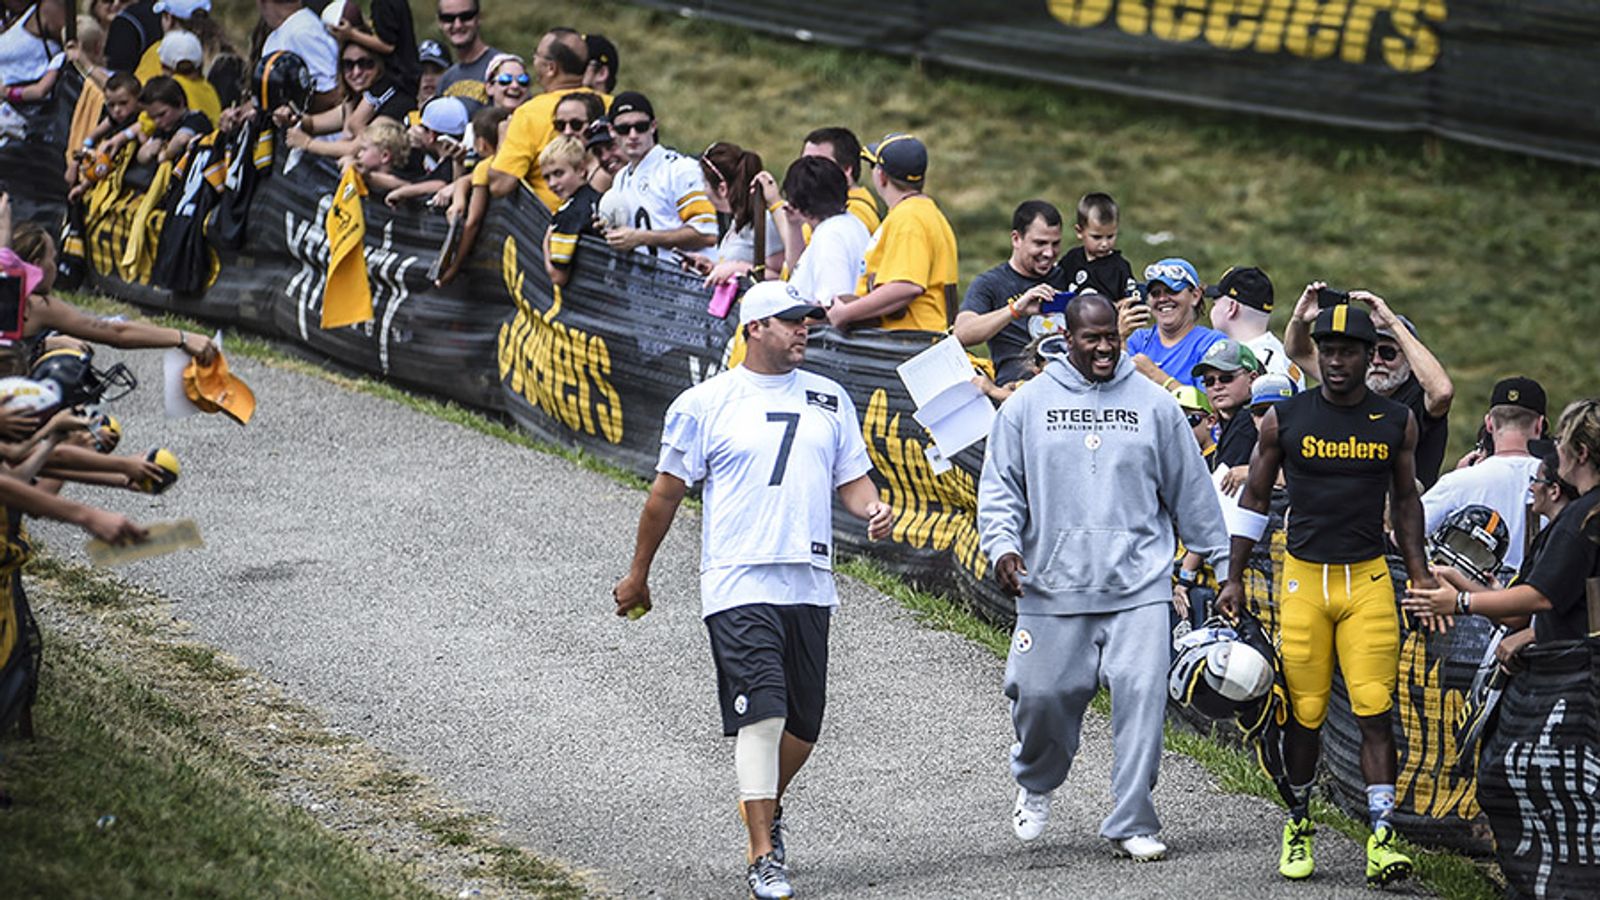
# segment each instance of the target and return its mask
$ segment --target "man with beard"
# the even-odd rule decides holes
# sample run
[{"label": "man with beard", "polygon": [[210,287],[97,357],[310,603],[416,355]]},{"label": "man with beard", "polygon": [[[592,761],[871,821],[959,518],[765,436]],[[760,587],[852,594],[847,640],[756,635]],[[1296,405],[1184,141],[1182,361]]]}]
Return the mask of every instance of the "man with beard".
[{"label": "man with beard", "polygon": [[809,756],[820,732],[825,700],[829,624],[838,601],[832,574],[832,513],[835,496],[843,508],[866,521],[869,540],[888,536],[894,512],[878,495],[854,405],[840,384],[802,369],[809,323],[826,315],[784,282],[766,281],[750,289],[741,300],[739,316],[748,351],[742,363],[683,392],[667,410],[657,475],[641,517],[631,569],[615,587],[616,615],[636,618],[651,609],[648,572],[689,484],[703,480],[701,603],[716,669],[724,735],[735,737],[734,755],[741,810],[749,832],[747,883],[751,896],[762,899],[790,897],[780,801],[791,780]]},{"label": "man with beard", "polygon": [[1068,776],[1077,749],[1084,711],[1102,683],[1111,691],[1115,760],[1112,771],[1114,807],[1099,829],[1117,855],[1152,861],[1166,855],[1152,796],[1161,757],[1169,648],[1168,611],[1176,534],[1190,550],[1209,560],[1223,579],[1228,573],[1227,537],[1212,484],[1181,406],[1122,357],[1115,306],[1097,293],[1070,300],[1066,310],[1067,334],[1046,340],[1041,350],[1051,361],[999,408],[989,439],[978,492],[978,522],[982,549],[995,563],[996,582],[1016,600],[1017,618],[1004,680],[1018,742],[1011,749],[1011,771],[1019,786],[1012,823],[1019,840],[1038,839],[1048,821],[1051,794]]},{"label": "man with beard", "polygon": [[[1416,454],[1416,476],[1427,490],[1438,480],[1448,437],[1448,415],[1453,399],[1454,385],[1441,363],[1418,338],[1416,328],[1406,317],[1395,314],[1381,297],[1361,290],[1349,292],[1349,301],[1369,304],[1378,340],[1367,374],[1367,388],[1407,407],[1416,418],[1420,430]],[[1317,292],[1327,286],[1321,281],[1309,283],[1297,302],[1285,334],[1284,348],[1296,365],[1308,372],[1318,371],[1315,345],[1306,328],[1318,315]]]},{"label": "man with beard", "polygon": [[1013,214],[1011,236],[1012,251],[1009,260],[978,276],[970,286],[954,324],[954,334],[965,347],[987,342],[996,371],[994,381],[1003,387],[1025,379],[1023,351],[1032,338],[1035,325],[1044,326],[1044,320],[1036,320],[1042,304],[1067,286],[1064,274],[1057,264],[1062,240],[1062,217],[1054,206],[1042,200],[1029,200],[1019,205]]},{"label": "man with beard", "polygon": [[[1368,367],[1380,337],[1366,311],[1341,303],[1318,312],[1310,335],[1316,342],[1321,386],[1274,404],[1259,421],[1259,440],[1239,503],[1223,507],[1231,536],[1230,559],[1247,560],[1265,531],[1271,491],[1282,469],[1289,501],[1280,606],[1282,668],[1290,703],[1283,748],[1293,799],[1280,853],[1280,874],[1298,881],[1314,874],[1309,808],[1335,659],[1342,673],[1361,734],[1361,768],[1366,784],[1372,834],[1367,845],[1368,883],[1381,886],[1408,876],[1413,862],[1398,851],[1389,819],[1395,804],[1397,764],[1391,712],[1398,671],[1399,629],[1394,592],[1386,559],[1385,500],[1390,497],[1392,522],[1411,585],[1434,586],[1423,548],[1423,512],[1415,477],[1416,420],[1407,408],[1368,389]],[[1216,603],[1230,617],[1245,608],[1243,581],[1234,577],[1223,585]]]}]

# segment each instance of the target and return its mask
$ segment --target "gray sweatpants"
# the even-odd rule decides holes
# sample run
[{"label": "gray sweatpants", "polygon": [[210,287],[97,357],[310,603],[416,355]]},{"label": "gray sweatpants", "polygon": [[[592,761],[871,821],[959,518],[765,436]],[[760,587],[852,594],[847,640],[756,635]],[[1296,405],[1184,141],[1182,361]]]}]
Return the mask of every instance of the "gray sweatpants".
[{"label": "gray sweatpants", "polygon": [[1112,701],[1113,764],[1111,776],[1114,807],[1101,826],[1100,835],[1112,840],[1158,833],[1161,827],[1150,795],[1157,780],[1162,747],[1170,637],[1167,604],[1153,604],[1115,613],[1091,615],[1019,615],[1007,662],[1004,691],[1012,701],[1012,715],[1018,742],[1013,748],[1012,773],[1018,784],[1036,794],[1052,791],[1066,780],[1079,745],[1083,714],[1101,684],[1109,688]]}]

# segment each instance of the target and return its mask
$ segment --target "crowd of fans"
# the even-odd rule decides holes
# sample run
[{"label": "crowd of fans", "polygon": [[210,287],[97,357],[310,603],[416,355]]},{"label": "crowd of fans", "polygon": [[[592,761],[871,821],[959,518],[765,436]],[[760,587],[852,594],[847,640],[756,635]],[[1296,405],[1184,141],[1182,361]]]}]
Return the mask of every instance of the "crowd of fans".
[{"label": "crowd of fans", "polygon": [[[1256,443],[1256,422],[1271,405],[1304,390],[1318,368],[1309,326],[1323,307],[1344,302],[1368,309],[1379,334],[1366,384],[1372,391],[1410,408],[1419,428],[1416,458],[1430,529],[1467,504],[1489,505],[1510,528],[1509,570],[1528,565],[1544,524],[1593,489],[1600,452],[1591,400],[1568,409],[1552,446],[1544,390],[1527,378],[1500,381],[1484,407],[1481,445],[1451,467],[1445,461],[1448,418],[1456,399],[1451,377],[1412,322],[1378,294],[1312,282],[1297,294],[1282,340],[1269,328],[1277,297],[1267,273],[1242,261],[1210,282],[1183,257],[1160,258],[1137,271],[1116,246],[1122,213],[1111,195],[1087,192],[1073,209],[1073,244],[1064,253],[1065,217],[1044,199],[1020,203],[1010,224],[1011,256],[974,279],[958,303],[957,237],[929,192],[929,148],[911,134],[891,133],[866,147],[845,127],[820,127],[804,135],[780,180],[757,153],[724,140],[691,157],[661,143],[662,116],[646,95],[624,89],[617,46],[602,35],[552,28],[526,58],[488,44],[481,30],[479,0],[437,0],[437,38],[420,35],[405,0],[334,1],[317,10],[301,0],[258,0],[261,25],[242,54],[211,19],[211,0],[94,0],[68,33],[65,0],[5,1],[0,47],[0,142],[21,137],[19,108],[47,96],[68,60],[87,74],[91,115],[80,114],[67,177],[74,200],[131,144],[140,162],[176,161],[208,136],[269,113],[293,151],[336,159],[362,173],[375,196],[390,204],[419,199],[461,225],[459,247],[438,281],[456,278],[491,205],[524,186],[553,213],[543,255],[552,281],[565,285],[587,234],[617,250],[673,260],[717,287],[784,278],[803,296],[825,307],[832,327],[951,331],[967,347],[987,346],[983,390],[1001,403],[1045,365],[1040,343],[1063,330],[1066,298],[1093,292],[1113,300],[1125,352],[1141,374],[1170,391],[1185,411],[1223,497],[1239,493]],[[48,297],[55,249],[49,235],[21,226],[4,243],[47,276],[30,289],[22,344],[86,339],[126,346],[173,346],[179,335],[130,323],[108,326]],[[265,110],[244,82],[255,61],[277,50],[296,54],[310,74],[306,102]],[[1205,608],[1191,590],[1205,583],[1200,559],[1182,554],[1175,568],[1175,605],[1198,620]],[[64,438],[84,422],[13,422],[0,406],[0,433],[20,441],[41,431]],[[150,475],[143,463],[95,461],[132,480]],[[182,347],[202,357],[214,351],[202,335],[182,335]],[[131,525],[101,517],[96,532],[125,533]]]}]

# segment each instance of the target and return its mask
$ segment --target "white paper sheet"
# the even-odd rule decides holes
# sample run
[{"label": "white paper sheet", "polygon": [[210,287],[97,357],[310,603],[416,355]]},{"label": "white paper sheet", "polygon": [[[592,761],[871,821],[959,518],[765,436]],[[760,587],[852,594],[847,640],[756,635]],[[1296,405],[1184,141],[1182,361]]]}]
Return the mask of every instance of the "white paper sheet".
[{"label": "white paper sheet", "polygon": [[[164,415],[168,418],[181,418],[201,412],[188,398],[183,385],[183,373],[192,359],[183,349],[174,348],[167,351],[163,356]],[[222,332],[218,330],[212,339],[220,354],[222,350]]]},{"label": "white paper sheet", "polygon": [[958,340],[953,335],[942,340],[898,366],[897,371],[917,407],[921,408],[940,393],[953,384],[969,382],[976,372]]}]

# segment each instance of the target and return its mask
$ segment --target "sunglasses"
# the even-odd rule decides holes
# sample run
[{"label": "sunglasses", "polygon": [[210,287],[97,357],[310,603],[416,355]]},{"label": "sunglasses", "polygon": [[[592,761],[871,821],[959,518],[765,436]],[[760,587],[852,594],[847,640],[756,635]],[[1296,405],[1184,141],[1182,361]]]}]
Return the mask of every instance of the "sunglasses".
[{"label": "sunglasses", "polygon": [[1398,347],[1391,345],[1378,345],[1375,350],[1377,356],[1385,362],[1392,362],[1400,358],[1401,352]]},{"label": "sunglasses", "polygon": [[1542,478],[1535,476],[1530,476],[1530,483],[1534,485],[1540,485],[1554,487],[1559,486],[1560,482],[1554,479]]},{"label": "sunglasses", "polygon": [[1218,384],[1224,385],[1229,384],[1237,378],[1239,374],[1238,372],[1223,372],[1219,373],[1211,373],[1203,376],[1201,380],[1203,385],[1208,388]]},{"label": "sunglasses", "polygon": [[1186,412],[1186,418],[1190,427],[1196,427],[1204,423],[1208,416],[1206,413],[1197,411]]},{"label": "sunglasses", "polygon": [[613,130],[619,135],[642,134],[647,133],[654,123],[652,118],[643,121],[631,123],[612,123]]},{"label": "sunglasses", "polygon": [[553,122],[554,127],[559,131],[566,132],[581,132],[587,127],[588,123],[585,119],[555,119]]},{"label": "sunglasses", "polygon": [[1193,277],[1184,267],[1173,264],[1153,264],[1146,267],[1143,278],[1147,282],[1153,281],[1172,282],[1194,287]]},{"label": "sunglasses", "polygon": [[455,13],[448,13],[441,11],[437,14],[438,21],[445,24],[458,23],[470,21],[477,18],[479,14],[479,10],[475,9],[470,11]]},{"label": "sunglasses", "polygon": [[510,73],[501,73],[495,77],[495,83],[502,86],[508,86],[514,83],[527,87],[530,83],[530,76],[525,73],[518,75],[514,75]]},{"label": "sunglasses", "polygon": [[377,63],[375,59],[368,57],[362,57],[360,58],[347,58],[341,59],[341,65],[344,71],[363,70],[375,69]]}]

